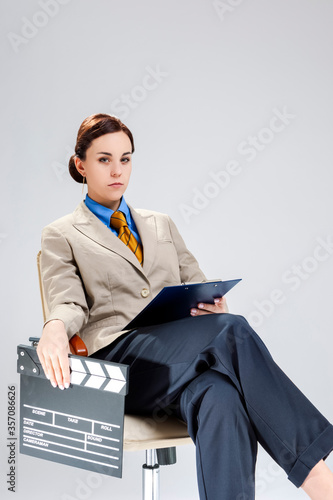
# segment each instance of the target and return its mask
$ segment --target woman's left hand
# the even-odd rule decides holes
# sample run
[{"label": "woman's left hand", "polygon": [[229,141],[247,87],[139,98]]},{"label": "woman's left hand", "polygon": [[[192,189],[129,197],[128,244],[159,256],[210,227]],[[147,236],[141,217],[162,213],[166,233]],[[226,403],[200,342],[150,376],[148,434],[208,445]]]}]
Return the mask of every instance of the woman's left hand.
[{"label": "woman's left hand", "polygon": [[214,299],[214,304],[203,303],[199,303],[196,308],[192,308],[190,312],[191,316],[196,316],[208,314],[221,313],[228,313],[229,311],[226,301],[225,297],[222,297]]}]

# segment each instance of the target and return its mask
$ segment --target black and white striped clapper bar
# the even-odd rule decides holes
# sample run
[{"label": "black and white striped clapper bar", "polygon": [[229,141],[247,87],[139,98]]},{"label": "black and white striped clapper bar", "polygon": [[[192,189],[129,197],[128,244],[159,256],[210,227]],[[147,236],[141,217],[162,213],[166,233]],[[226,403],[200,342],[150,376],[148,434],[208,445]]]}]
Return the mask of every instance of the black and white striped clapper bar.
[{"label": "black and white striped clapper bar", "polygon": [[112,476],[122,477],[124,411],[125,395],[127,394],[128,366],[70,354],[71,382],[69,389],[53,388],[45,376],[34,347],[19,344],[17,369],[20,375],[20,453],[73,466]]}]

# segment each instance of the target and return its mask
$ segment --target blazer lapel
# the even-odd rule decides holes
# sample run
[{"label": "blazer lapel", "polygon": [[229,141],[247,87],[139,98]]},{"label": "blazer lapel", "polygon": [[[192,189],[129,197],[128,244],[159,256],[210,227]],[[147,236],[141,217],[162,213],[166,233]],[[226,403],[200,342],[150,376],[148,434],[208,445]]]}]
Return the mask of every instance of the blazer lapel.
[{"label": "blazer lapel", "polygon": [[146,275],[148,275],[155,258],[157,246],[157,240],[156,225],[155,218],[153,214],[142,215],[130,206],[129,206],[133,219],[136,225],[142,242],[143,250],[143,270]]},{"label": "blazer lapel", "polygon": [[[130,249],[108,228],[88,209],[83,201],[82,201],[75,210],[73,226],[86,236],[97,243],[113,252],[117,253],[133,265],[145,275],[145,267],[141,266],[138,260]],[[144,229],[139,227],[142,224],[138,223],[138,229],[141,237],[141,233],[145,233]],[[145,249],[144,251],[144,260],[145,258]]]}]

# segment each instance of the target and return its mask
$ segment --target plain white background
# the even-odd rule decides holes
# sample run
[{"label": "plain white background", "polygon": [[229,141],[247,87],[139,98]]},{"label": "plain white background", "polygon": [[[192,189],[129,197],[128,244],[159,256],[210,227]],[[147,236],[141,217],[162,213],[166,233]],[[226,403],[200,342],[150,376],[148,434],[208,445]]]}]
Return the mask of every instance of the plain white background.
[{"label": "plain white background", "polygon": [[[328,0],[228,0],[217,2],[210,0],[121,0],[16,0],[1,1],[2,64],[1,121],[1,208],[0,231],[2,332],[1,381],[1,470],[7,472],[7,385],[20,384],[16,369],[16,346],[41,333],[42,320],[35,260],[39,247],[42,227],[74,209],[82,198],[81,187],[67,175],[67,160],[73,149],[78,126],[86,116],[100,111],[118,115],[131,128],[136,142],[132,180],[125,199],[134,206],[170,213],[208,278],[244,279],[228,296],[231,311],[246,316],[268,346],[277,362],[330,421],[333,416],[332,385],[332,271],[333,267],[332,190],[332,119],[333,109],[332,30],[333,2]],[[67,500],[80,499],[140,499],[142,452],[125,454],[123,480],[114,479],[20,455],[17,467],[17,493],[8,493],[4,472],[0,484],[2,498]],[[194,446],[178,449],[179,465],[162,469],[162,499],[197,499]],[[266,500],[306,498],[302,491],[296,490],[266,454],[260,451],[257,470],[257,499]]]}]

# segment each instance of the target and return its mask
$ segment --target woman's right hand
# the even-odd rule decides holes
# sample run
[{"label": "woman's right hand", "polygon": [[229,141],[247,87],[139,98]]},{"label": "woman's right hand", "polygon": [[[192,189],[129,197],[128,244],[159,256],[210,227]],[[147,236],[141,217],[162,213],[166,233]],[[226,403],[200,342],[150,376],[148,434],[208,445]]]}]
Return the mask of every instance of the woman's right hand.
[{"label": "woman's right hand", "polygon": [[45,374],[50,381],[53,387],[59,386],[60,389],[68,388],[70,384],[70,373],[68,353],[70,353],[69,343],[68,338],[63,321],[59,320],[50,320],[44,327],[37,349],[37,353]]}]

